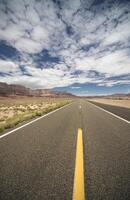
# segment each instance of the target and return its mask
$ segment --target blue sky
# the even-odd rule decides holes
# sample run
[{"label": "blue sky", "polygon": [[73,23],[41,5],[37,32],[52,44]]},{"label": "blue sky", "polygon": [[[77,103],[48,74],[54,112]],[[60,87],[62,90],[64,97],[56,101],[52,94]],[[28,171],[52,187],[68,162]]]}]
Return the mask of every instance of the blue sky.
[{"label": "blue sky", "polygon": [[126,93],[130,92],[130,2],[126,0],[55,0],[0,0],[0,82],[4,82],[24,85],[31,88],[46,88],[54,90],[71,92],[78,95],[97,95],[117,93]]}]

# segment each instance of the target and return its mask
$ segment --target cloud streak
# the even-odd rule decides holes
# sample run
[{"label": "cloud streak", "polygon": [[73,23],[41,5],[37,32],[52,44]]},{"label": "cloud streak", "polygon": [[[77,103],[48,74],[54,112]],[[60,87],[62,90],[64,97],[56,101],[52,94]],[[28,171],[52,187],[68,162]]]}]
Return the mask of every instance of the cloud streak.
[{"label": "cloud streak", "polygon": [[[4,56],[0,50],[0,72],[5,74],[5,76],[1,76],[1,81],[5,81],[9,83],[13,83],[24,84],[35,89],[39,87],[44,88],[65,87],[76,83],[83,84],[94,83],[99,87],[104,85],[108,87],[121,84],[130,84],[130,79],[128,75],[130,74],[130,5],[129,1],[114,1],[104,0],[102,4],[95,0],[70,0],[66,1],[62,0],[47,0],[49,1],[31,0],[22,1],[14,0],[0,0],[0,46],[5,45],[1,48],[5,48]],[[15,56],[10,56],[12,51]],[[126,79],[122,81],[122,77],[126,77]]]}]

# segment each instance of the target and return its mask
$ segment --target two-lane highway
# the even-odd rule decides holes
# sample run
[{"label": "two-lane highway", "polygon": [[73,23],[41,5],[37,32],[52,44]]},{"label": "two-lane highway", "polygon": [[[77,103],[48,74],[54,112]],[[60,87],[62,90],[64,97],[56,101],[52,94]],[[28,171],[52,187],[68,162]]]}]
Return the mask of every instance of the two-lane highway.
[{"label": "two-lane highway", "polygon": [[130,137],[130,125],[124,121],[113,116],[96,107],[92,104],[84,100],[77,100],[77,101],[45,117],[6,136],[0,139],[0,200],[24,200],[28,199],[39,200],[69,200],[73,198],[76,163],[77,137],[78,130],[82,130],[83,136],[83,155],[84,171],[80,169],[81,163],[78,169],[83,171],[84,187],[85,196],[87,200],[127,200],[129,196],[128,190],[129,172],[129,161],[130,151],[129,147]]}]

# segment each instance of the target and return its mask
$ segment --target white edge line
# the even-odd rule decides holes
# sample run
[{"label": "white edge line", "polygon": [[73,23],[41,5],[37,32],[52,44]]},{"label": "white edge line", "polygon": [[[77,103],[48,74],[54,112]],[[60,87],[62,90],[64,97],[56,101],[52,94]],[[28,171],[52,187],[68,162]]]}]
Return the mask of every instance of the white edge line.
[{"label": "white edge line", "polygon": [[122,120],[127,123],[130,124],[130,121],[127,120],[121,117],[120,117],[117,115],[106,110],[98,106],[93,103],[89,102],[90,103],[101,110],[119,119]]},{"label": "white edge line", "polygon": [[27,126],[45,117],[55,112],[68,106],[72,104],[74,102],[70,103],[61,107],[50,112],[46,114],[31,121],[23,125],[8,132],[0,136],[0,140],[1,139],[6,136],[14,132]]}]

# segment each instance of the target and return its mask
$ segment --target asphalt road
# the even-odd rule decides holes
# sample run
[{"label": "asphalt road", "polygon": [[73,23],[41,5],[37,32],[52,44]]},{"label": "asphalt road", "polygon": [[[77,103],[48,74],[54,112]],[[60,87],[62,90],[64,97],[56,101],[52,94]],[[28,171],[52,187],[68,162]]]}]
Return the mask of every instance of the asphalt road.
[{"label": "asphalt road", "polygon": [[91,101],[90,102],[104,109],[117,115],[129,121],[130,121],[130,109],[128,108],[117,106],[115,106],[107,104],[100,103]]},{"label": "asphalt road", "polygon": [[0,139],[0,200],[68,200],[72,199],[74,176],[76,150],[77,134],[78,128],[82,128],[83,132],[84,170],[85,188],[85,195],[87,200],[125,200],[129,199],[129,195],[130,165],[130,124],[127,123],[99,109],[92,104],[84,100],[80,100],[68,106],[13,133],[5,137]]}]

